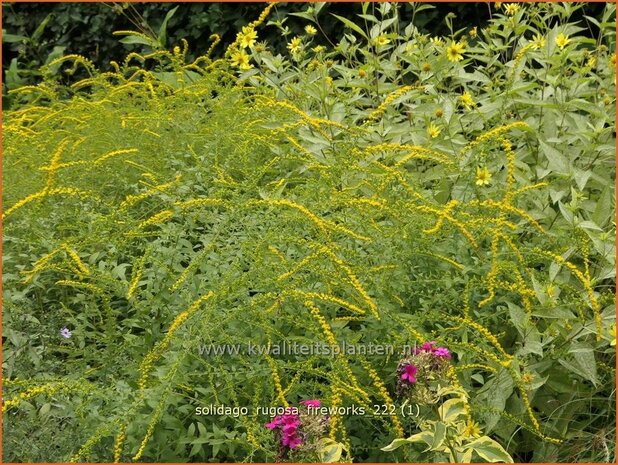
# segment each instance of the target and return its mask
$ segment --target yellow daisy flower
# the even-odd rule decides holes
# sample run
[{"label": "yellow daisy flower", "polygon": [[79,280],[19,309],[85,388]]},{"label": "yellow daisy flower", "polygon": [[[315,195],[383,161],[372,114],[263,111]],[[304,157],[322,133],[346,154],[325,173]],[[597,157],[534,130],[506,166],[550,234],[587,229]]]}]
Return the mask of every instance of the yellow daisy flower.
[{"label": "yellow daisy flower", "polygon": [[427,129],[427,132],[430,138],[435,138],[439,136],[441,132],[441,129],[432,123],[431,123]]},{"label": "yellow daisy flower", "polygon": [[471,437],[476,438],[480,437],[481,433],[481,431],[479,425],[475,421],[470,418],[468,420],[465,428],[462,435],[465,437]]},{"label": "yellow daisy flower", "polygon": [[481,186],[485,186],[490,184],[490,182],[492,175],[489,171],[487,167],[477,167],[476,172],[476,185]]},{"label": "yellow daisy flower", "polygon": [[545,38],[542,34],[538,33],[534,35],[532,42],[532,49],[537,50],[545,46],[546,42]]},{"label": "yellow daisy flower", "polygon": [[374,39],[374,44],[378,46],[382,46],[386,45],[390,43],[390,39],[387,38],[386,35],[382,34],[383,35],[380,35]]},{"label": "yellow daisy flower", "polygon": [[466,91],[461,95],[459,96],[459,100],[462,105],[467,109],[473,108],[475,105],[475,103],[471,94],[467,91]]},{"label": "yellow daisy flower", "polygon": [[443,38],[439,37],[432,37],[430,40],[431,43],[437,46],[441,46],[445,43]]},{"label": "yellow daisy flower", "polygon": [[509,3],[505,5],[504,8],[506,14],[511,16],[515,14],[520,8],[520,6],[516,3]]},{"label": "yellow daisy flower", "polygon": [[571,42],[571,39],[567,38],[569,37],[563,33],[561,33],[556,36],[555,40],[555,44],[562,50],[567,44]]},{"label": "yellow daisy flower", "polygon": [[242,70],[247,70],[253,67],[250,63],[250,59],[248,54],[242,50],[239,50],[231,55],[231,63],[235,66]]},{"label": "yellow daisy flower", "polygon": [[478,31],[476,26],[475,26],[468,33],[471,38],[476,38],[478,34]]},{"label": "yellow daisy flower", "polygon": [[287,48],[294,54],[298,53],[301,50],[302,46],[302,41],[300,37],[295,37],[288,43]]},{"label": "yellow daisy flower", "polygon": [[460,61],[464,58],[462,54],[465,52],[465,45],[460,42],[451,42],[451,43],[447,50],[447,57],[449,61],[456,62]]},{"label": "yellow daisy flower", "polygon": [[257,33],[252,27],[244,26],[239,34],[238,32],[238,42],[241,48],[245,48],[253,46],[255,44],[257,37]]},{"label": "yellow daisy flower", "polygon": [[304,27],[305,31],[308,35],[313,36],[317,34],[317,29],[311,25],[308,25]]}]

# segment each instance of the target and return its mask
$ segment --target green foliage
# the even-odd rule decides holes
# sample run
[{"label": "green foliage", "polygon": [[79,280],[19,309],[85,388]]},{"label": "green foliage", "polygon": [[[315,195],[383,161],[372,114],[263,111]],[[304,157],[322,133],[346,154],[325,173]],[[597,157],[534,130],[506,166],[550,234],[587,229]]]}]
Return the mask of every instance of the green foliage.
[{"label": "green foliage", "polygon": [[426,447],[423,452],[432,452],[433,454],[431,462],[443,462],[447,460],[452,463],[463,463],[478,462],[478,458],[484,461],[493,463],[498,462],[512,463],[513,460],[500,444],[487,436],[480,436],[477,426],[472,422],[465,422],[467,398],[465,393],[454,390],[443,390],[440,395],[456,394],[456,397],[445,400],[443,404],[438,407],[438,418],[434,420],[427,419],[420,427],[422,431],[404,439],[397,439],[381,450],[392,451],[406,444],[424,443]]},{"label": "green foliage", "polygon": [[[3,265],[3,397],[4,461],[270,462],[277,460],[278,443],[259,408],[295,405],[302,399],[320,399],[327,407],[364,407],[365,415],[331,415],[328,434],[316,452],[321,461],[397,461],[610,461],[615,459],[615,224],[615,5],[606,3],[593,40],[572,17],[585,8],[579,4],[503,5],[484,30],[459,29],[456,18],[449,18],[450,33],[441,39],[423,34],[413,22],[400,28],[397,4],[363,5],[360,18],[332,19],[348,27],[338,44],[318,47],[317,31],[301,29],[296,37],[275,18],[286,41],[280,52],[261,42],[265,16],[247,26],[220,58],[190,55],[187,41],[169,49],[168,28],[185,14],[179,5],[153,35],[126,30],[125,39],[155,40],[144,53],[134,52],[105,71],[78,54],[48,60],[37,84],[10,91],[15,105],[4,118]],[[435,387],[444,399],[418,404],[418,415],[405,415],[407,403],[396,395],[398,355],[273,353],[279,343],[407,346],[437,340],[452,352],[447,385]],[[197,408],[211,405],[247,409],[247,414],[197,414]],[[312,6],[296,16],[317,25],[325,11]],[[238,354],[205,351],[225,344],[242,348]],[[248,346],[271,347],[270,354],[248,352]]]}]

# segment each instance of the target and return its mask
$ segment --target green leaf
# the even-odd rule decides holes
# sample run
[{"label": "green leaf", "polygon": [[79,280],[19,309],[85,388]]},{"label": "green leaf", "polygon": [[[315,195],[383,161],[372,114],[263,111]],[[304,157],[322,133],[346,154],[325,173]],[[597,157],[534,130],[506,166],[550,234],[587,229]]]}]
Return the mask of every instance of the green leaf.
[{"label": "green leaf", "polygon": [[322,463],[329,463],[338,462],[342,454],[343,448],[342,444],[335,441],[329,438],[322,438],[318,443],[318,450],[317,450],[319,458]]},{"label": "green leaf", "polygon": [[158,36],[158,41],[160,45],[164,48],[166,47],[167,39],[167,34],[166,32],[167,28],[167,24],[178,8],[178,6],[170,10],[166,15],[159,29]]},{"label": "green leaf", "polygon": [[48,23],[52,18],[52,13],[49,13],[44,19],[33,33],[31,37],[32,42],[36,42],[39,40],[43,33],[45,28]]},{"label": "green leaf", "polygon": [[380,450],[387,451],[392,451],[400,447],[405,444],[410,443],[416,443],[423,442],[429,446],[431,446],[433,442],[433,433],[428,431],[424,431],[413,435],[407,438],[396,439],[387,446]]},{"label": "green leaf", "polygon": [[539,144],[541,150],[545,156],[548,162],[548,168],[552,171],[557,174],[563,174],[568,175],[570,172],[570,168],[569,163],[567,157],[558,150],[545,142],[543,140],[539,140]]},{"label": "green leaf", "polygon": [[443,403],[438,409],[440,417],[444,423],[449,424],[454,422],[461,415],[465,414],[465,405],[463,400],[459,398],[454,399],[450,399]]},{"label": "green leaf", "polygon": [[346,25],[346,26],[355,31],[365,38],[365,39],[369,40],[369,39],[366,33],[357,25],[353,22],[343,17],[337,15],[333,13],[330,13],[334,16]]},{"label": "green leaf", "polygon": [[21,42],[28,39],[26,36],[19,35],[6,33],[4,29],[2,31],[2,42],[5,43],[10,43]]},{"label": "green leaf", "polygon": [[119,40],[120,43],[127,44],[140,44],[149,46],[153,48],[158,48],[158,43],[151,39],[146,39],[142,37],[133,35],[129,35]]},{"label": "green leaf", "polygon": [[446,427],[445,423],[441,422],[436,422],[435,429],[432,443],[429,450],[440,450],[446,436]]},{"label": "green leaf", "polygon": [[483,436],[465,445],[467,448],[472,450],[476,453],[484,460],[494,463],[496,462],[513,463],[513,459],[500,444],[487,436]]}]

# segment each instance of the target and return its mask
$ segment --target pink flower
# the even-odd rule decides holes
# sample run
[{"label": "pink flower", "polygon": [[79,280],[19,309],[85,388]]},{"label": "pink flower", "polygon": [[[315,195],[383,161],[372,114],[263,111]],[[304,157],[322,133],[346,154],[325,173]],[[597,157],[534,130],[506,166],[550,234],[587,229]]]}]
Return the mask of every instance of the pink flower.
[{"label": "pink flower", "polygon": [[450,359],[451,355],[448,349],[444,347],[437,347],[433,352],[433,354],[437,357],[441,357],[446,359]]},{"label": "pink flower", "polygon": [[417,372],[417,367],[411,364],[407,364],[406,366],[405,364],[404,370],[401,376],[402,379],[405,380],[411,384],[411,383],[415,383],[417,381],[415,376]]},{"label": "pink flower", "polygon": [[302,404],[309,407],[313,407],[317,408],[320,407],[321,403],[320,400],[306,400],[299,402]]},{"label": "pink flower", "polygon": [[428,341],[430,342],[426,342],[421,345],[421,351],[429,352],[433,352],[434,348],[433,347],[438,343],[435,341]]},{"label": "pink flower", "polygon": [[269,429],[273,430],[281,426],[282,421],[282,417],[280,416],[275,416],[271,422],[266,424],[265,427]]},{"label": "pink flower", "polygon": [[290,434],[284,434],[282,438],[282,444],[292,449],[296,447],[302,443],[302,439],[294,432]]},{"label": "pink flower", "polygon": [[282,423],[282,429],[284,433],[293,432],[295,432],[299,425],[300,425],[300,421],[298,417],[294,415],[286,415],[288,416],[284,416]]}]

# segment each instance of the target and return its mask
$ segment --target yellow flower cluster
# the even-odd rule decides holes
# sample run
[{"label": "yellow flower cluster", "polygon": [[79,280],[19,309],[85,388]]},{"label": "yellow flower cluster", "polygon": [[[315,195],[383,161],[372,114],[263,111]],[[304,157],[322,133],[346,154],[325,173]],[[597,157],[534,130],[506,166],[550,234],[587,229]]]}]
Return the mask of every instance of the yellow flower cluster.
[{"label": "yellow flower cluster", "polygon": [[42,199],[49,196],[73,196],[86,197],[91,196],[89,192],[80,190],[75,188],[65,187],[56,188],[45,190],[46,189],[30,195],[14,204],[13,206],[8,209],[3,213],[2,218],[5,219],[17,210],[31,202]]},{"label": "yellow flower cluster", "polygon": [[414,85],[410,85],[401,87],[393,92],[390,93],[378,108],[377,108],[371,113],[369,115],[366,120],[366,123],[377,120],[383,115],[385,111],[394,101],[408,92],[413,90],[422,89],[424,86]]},{"label": "yellow flower cluster", "polygon": [[138,461],[142,456],[145,450],[147,444],[151,437],[154,432],[154,429],[160,418],[166,406],[166,403],[169,392],[167,389],[162,396],[158,404],[149,424],[145,435],[141,442],[137,452],[132,458],[134,462]]},{"label": "yellow flower cluster", "polygon": [[126,426],[124,423],[120,428],[120,429],[115,439],[114,446],[114,463],[119,463],[120,461],[123,447],[126,436]]},{"label": "yellow flower cluster", "polygon": [[[393,401],[384,383],[381,379],[378,374],[368,362],[364,360],[361,360],[361,363],[365,369],[368,373],[374,385],[378,390],[379,395],[388,407],[393,406]],[[390,416],[396,434],[400,438],[404,436],[404,431],[400,421],[396,413]]]},{"label": "yellow flower cluster", "polygon": [[335,337],[330,326],[326,320],[320,312],[319,308],[311,301],[307,300],[305,304],[310,310],[311,315],[318,321],[325,336],[326,341],[332,348],[338,345]]},{"label": "yellow flower cluster", "polygon": [[164,339],[155,346],[146,356],[141,362],[139,371],[140,373],[140,377],[138,383],[140,390],[145,389],[150,370],[154,363],[156,361],[160,358],[171,342],[174,334],[183,323],[193,314],[199,309],[202,304],[214,296],[214,292],[209,292],[192,303],[188,309],[178,315],[171,324]]},{"label": "yellow flower cluster", "polygon": [[[284,406],[288,408],[289,404],[286,399],[284,394],[284,390],[282,386],[275,361],[266,353],[264,353],[264,356],[271,369],[273,383],[277,393],[277,397]],[[269,347],[271,345],[269,340]]]}]

